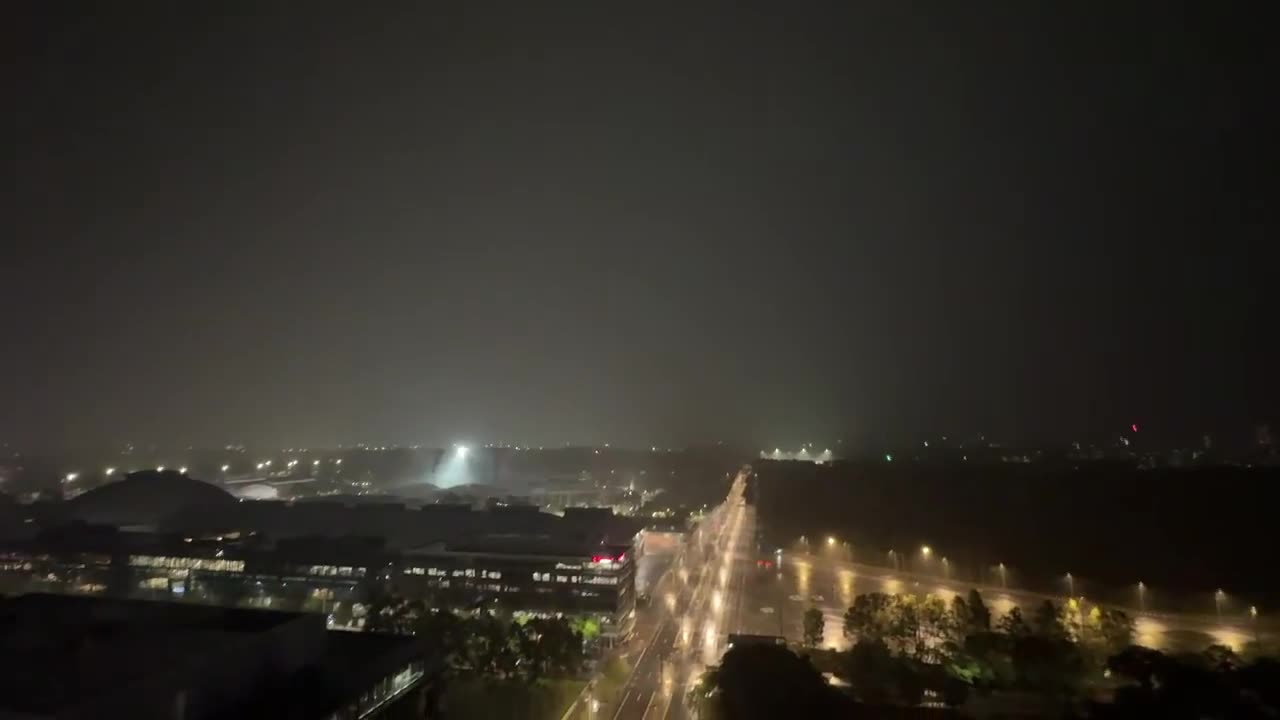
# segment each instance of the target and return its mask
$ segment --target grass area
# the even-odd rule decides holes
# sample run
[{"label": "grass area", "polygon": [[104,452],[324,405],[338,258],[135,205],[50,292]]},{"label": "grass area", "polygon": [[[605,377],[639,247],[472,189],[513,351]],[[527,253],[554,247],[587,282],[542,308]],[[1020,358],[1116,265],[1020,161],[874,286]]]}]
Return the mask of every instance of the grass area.
[{"label": "grass area", "polygon": [[490,720],[496,718],[527,718],[531,720],[558,720],[584,687],[586,682],[575,680],[545,680],[530,684],[519,680],[499,680],[479,678],[455,677],[448,681],[442,704],[442,715],[450,720]]}]

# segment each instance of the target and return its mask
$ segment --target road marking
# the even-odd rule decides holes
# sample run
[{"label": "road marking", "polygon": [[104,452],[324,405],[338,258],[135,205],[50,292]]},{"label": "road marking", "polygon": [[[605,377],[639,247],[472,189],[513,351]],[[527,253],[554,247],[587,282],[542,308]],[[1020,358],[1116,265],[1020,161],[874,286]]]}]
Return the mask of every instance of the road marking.
[{"label": "road marking", "polygon": [[[645,656],[656,641],[659,634],[667,622],[665,617],[659,622],[658,626],[650,640],[645,646],[639,658],[633,667],[624,687],[628,687],[634,682],[636,674],[644,660]],[[619,704],[618,708],[613,717],[616,720],[626,703],[626,697],[630,695],[630,690],[624,697],[623,702]]]},{"label": "road marking", "polygon": [[657,696],[657,693],[651,693],[649,702],[646,706],[644,711],[641,716],[642,720],[647,717],[649,712],[653,705],[653,703]]}]

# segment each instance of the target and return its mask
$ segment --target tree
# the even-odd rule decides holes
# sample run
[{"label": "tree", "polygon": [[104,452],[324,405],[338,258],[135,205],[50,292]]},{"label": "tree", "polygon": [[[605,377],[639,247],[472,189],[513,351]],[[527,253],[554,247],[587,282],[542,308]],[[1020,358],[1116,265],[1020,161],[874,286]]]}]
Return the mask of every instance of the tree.
[{"label": "tree", "polygon": [[687,694],[686,701],[687,705],[695,711],[696,716],[701,720],[720,720],[724,717],[721,707],[719,695],[719,668],[712,668],[705,671]]},{"label": "tree", "polygon": [[785,647],[774,645],[741,645],[730,649],[724,656],[718,672],[714,674],[715,688],[709,692],[704,689],[703,696],[715,702],[719,707],[720,717],[742,720],[771,719],[781,717],[832,717],[840,703],[838,695],[806,659],[797,656]]},{"label": "tree", "polygon": [[569,620],[574,631],[581,635],[584,642],[589,644],[595,641],[599,637],[601,630],[601,626],[599,620],[594,617],[588,616],[584,617],[579,617]]},{"label": "tree", "polygon": [[1055,704],[1071,700],[1078,692],[1084,677],[1084,662],[1077,646],[1064,636],[1034,634],[1015,639],[1012,650],[1012,659],[1018,685],[1038,694]]},{"label": "tree", "polygon": [[512,623],[510,629],[514,636],[519,656],[517,664],[522,668],[526,679],[534,681],[543,676],[562,676],[576,674],[584,661],[582,636],[575,632],[567,621],[561,618],[545,619],[537,618],[523,624]]},{"label": "tree", "polygon": [[1034,631],[1039,636],[1051,639],[1067,639],[1069,635],[1058,606],[1051,601],[1046,599],[1037,609],[1033,622]]},{"label": "tree", "polygon": [[916,635],[911,655],[922,662],[938,663],[944,655],[948,644],[957,638],[958,630],[956,619],[943,599],[935,595],[928,595],[915,603],[916,615]]},{"label": "tree", "polygon": [[487,674],[502,678],[508,677],[514,672],[518,658],[517,651],[513,649],[513,634],[509,626],[490,613],[480,613],[466,621],[466,636],[463,655],[465,664],[472,669],[483,674]]},{"label": "tree", "polygon": [[412,631],[422,644],[431,648],[438,652],[448,668],[457,668],[464,661],[466,649],[466,638],[467,630],[466,621],[450,610],[431,609],[418,617]]},{"label": "tree", "polygon": [[864,702],[874,704],[883,704],[888,702],[894,694],[894,673],[895,661],[887,645],[881,638],[865,638],[859,640],[846,655],[846,668],[845,673],[858,698]]},{"label": "tree", "polygon": [[364,627],[365,631],[407,635],[412,634],[417,620],[426,610],[421,601],[408,599],[402,596],[389,594],[374,597],[368,607]]},{"label": "tree", "polygon": [[965,634],[982,633],[991,631],[991,617],[990,610],[986,607],[981,595],[976,588],[969,590],[966,606],[968,612],[965,618]]},{"label": "tree", "polygon": [[1011,637],[1016,638],[1025,636],[1031,634],[1031,629],[1025,620],[1019,607],[1013,607],[1005,615],[1001,617],[997,624],[998,630],[1002,633]]},{"label": "tree", "polygon": [[916,662],[905,658],[899,658],[895,661],[892,674],[894,688],[898,701],[904,705],[911,707],[919,706],[923,701],[925,686],[924,680]]},{"label": "tree", "polygon": [[891,601],[887,609],[888,629],[883,637],[893,651],[898,654],[916,654],[920,632],[920,618],[914,597],[900,594],[891,596]]},{"label": "tree", "polygon": [[1212,671],[1221,673],[1230,672],[1239,668],[1241,664],[1239,658],[1231,648],[1220,644],[1214,644],[1205,649],[1203,653],[1203,665]]},{"label": "tree", "polygon": [[853,604],[846,612],[844,619],[844,634],[847,638],[866,639],[882,639],[889,633],[890,619],[890,609],[894,602],[892,597],[883,593],[869,593],[856,596]]},{"label": "tree", "polygon": [[1088,627],[1090,637],[1094,645],[1100,648],[1103,657],[1109,657],[1121,652],[1132,645],[1134,634],[1134,622],[1123,611],[1116,609],[1104,609],[1095,606],[1089,617]]},{"label": "tree", "polygon": [[1170,661],[1164,654],[1156,650],[1138,646],[1130,646],[1110,656],[1106,662],[1107,669],[1117,678],[1129,680],[1149,692],[1153,689],[1158,675],[1164,671]]},{"label": "tree", "polygon": [[817,647],[821,642],[823,635],[824,618],[822,612],[816,608],[810,608],[803,614],[803,642],[806,647]]}]

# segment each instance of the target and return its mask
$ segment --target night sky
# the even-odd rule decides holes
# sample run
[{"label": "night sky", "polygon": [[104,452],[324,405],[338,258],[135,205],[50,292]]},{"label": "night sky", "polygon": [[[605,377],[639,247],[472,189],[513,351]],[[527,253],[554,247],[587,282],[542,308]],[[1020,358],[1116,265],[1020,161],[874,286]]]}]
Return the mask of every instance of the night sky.
[{"label": "night sky", "polygon": [[0,438],[11,443],[84,446],[95,443],[296,444],[455,442],[678,444],[721,440],[753,446],[983,432],[1010,442],[1065,442],[1137,422],[1173,442],[1213,429],[1245,435],[1280,408],[1277,118],[1264,112],[1275,85],[1265,4],[1089,3],[762,3],[753,11],[681,4],[349,3],[344,14],[242,3],[34,3],[8,16],[6,79],[12,148],[0,282]]}]

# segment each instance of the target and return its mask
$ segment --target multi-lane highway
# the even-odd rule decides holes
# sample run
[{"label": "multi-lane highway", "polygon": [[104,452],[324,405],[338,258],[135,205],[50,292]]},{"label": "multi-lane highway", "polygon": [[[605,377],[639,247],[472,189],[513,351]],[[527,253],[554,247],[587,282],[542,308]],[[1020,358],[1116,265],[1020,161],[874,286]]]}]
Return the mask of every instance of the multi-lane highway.
[{"label": "multi-lane highway", "polygon": [[732,631],[731,598],[741,598],[751,562],[750,544],[754,542],[744,499],[746,472],[737,475],[724,501],[706,516],[653,588],[651,604],[638,612],[634,642],[625,655],[631,662],[631,673],[616,700],[596,707],[596,716],[622,720],[651,720],[686,717],[685,693],[709,665],[717,664],[724,650],[724,638]]},{"label": "multi-lane highway", "polygon": [[651,605],[639,609],[632,644],[621,653],[630,662],[631,672],[614,702],[593,702],[596,698],[586,697],[569,710],[566,717],[624,720],[651,720],[687,717],[684,702],[686,692],[707,666],[717,663],[724,650],[726,634],[735,631],[733,618],[745,586],[754,532],[744,498],[746,472],[737,475],[724,502],[707,515],[650,591]]},{"label": "multi-lane highway", "polygon": [[[779,567],[755,573],[742,600],[750,632],[762,632],[771,627],[771,634],[784,634],[792,643],[802,639],[802,617],[805,610],[814,606],[824,614],[823,646],[842,649],[849,646],[843,632],[843,615],[856,595],[877,592],[892,594],[936,595],[948,601],[957,594],[967,593],[972,586],[938,577],[894,571],[879,567],[854,564],[820,551],[812,554],[783,555]],[[1239,650],[1255,636],[1255,628],[1237,621],[1220,621],[1210,617],[1138,613],[1134,616],[1137,643],[1159,649],[1200,649],[1212,642]],[[1061,604],[1066,599],[1010,588],[978,587],[995,619],[1019,606],[1027,616],[1047,598]]]}]

